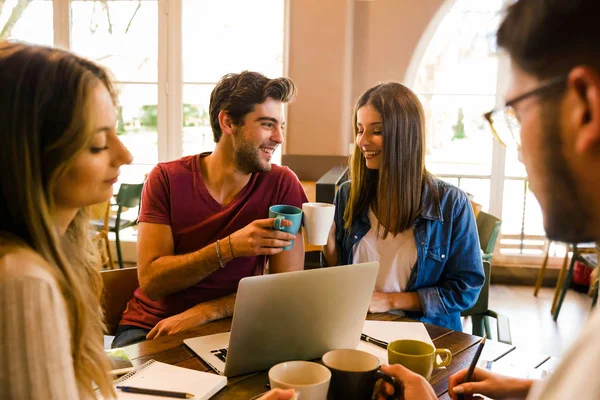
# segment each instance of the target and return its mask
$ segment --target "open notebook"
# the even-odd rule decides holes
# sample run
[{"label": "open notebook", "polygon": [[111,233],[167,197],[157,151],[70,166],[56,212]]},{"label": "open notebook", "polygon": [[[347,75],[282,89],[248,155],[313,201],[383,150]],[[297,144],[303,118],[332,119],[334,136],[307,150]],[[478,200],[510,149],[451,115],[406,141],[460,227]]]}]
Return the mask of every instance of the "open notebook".
[{"label": "open notebook", "polygon": [[[115,386],[132,386],[150,389],[154,389],[183,392],[189,393],[195,396],[193,399],[202,400],[208,399],[224,387],[227,383],[227,378],[216,374],[198,371],[167,364],[153,360],[150,360],[135,370],[125,375],[114,382]],[[118,400],[124,400],[165,399],[165,397],[128,393],[116,390]]]},{"label": "open notebook", "polygon": [[[423,323],[419,322],[389,321],[365,321],[362,332],[369,336],[389,343],[395,340],[406,339],[419,340],[434,345]],[[379,358],[381,363],[388,363],[387,350],[379,347],[371,343],[360,341],[357,349],[368,352]]]}]

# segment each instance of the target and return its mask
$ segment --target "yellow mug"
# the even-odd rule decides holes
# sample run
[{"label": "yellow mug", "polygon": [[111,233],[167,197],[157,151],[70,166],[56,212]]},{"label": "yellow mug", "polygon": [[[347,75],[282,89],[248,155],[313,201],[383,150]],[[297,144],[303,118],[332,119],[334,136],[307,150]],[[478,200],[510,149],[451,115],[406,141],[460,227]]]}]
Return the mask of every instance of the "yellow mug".
[{"label": "yellow mug", "polygon": [[[388,344],[388,358],[389,364],[400,364],[418,374],[429,380],[431,376],[434,367],[436,368],[449,365],[452,359],[452,353],[447,349],[437,349],[429,343],[416,340],[396,340]],[[437,355],[442,356],[442,361],[438,364]]]}]

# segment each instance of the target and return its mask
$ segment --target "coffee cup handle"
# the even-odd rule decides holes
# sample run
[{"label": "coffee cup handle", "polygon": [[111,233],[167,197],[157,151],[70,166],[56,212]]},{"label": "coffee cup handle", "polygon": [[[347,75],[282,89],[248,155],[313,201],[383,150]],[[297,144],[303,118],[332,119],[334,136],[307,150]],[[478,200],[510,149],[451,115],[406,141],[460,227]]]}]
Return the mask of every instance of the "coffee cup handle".
[{"label": "coffee cup handle", "polygon": [[[378,370],[376,374],[376,381],[380,379],[382,379],[393,386],[395,389],[396,387],[396,382],[394,378],[390,376],[387,375],[380,370]],[[394,399],[394,396],[388,396],[385,398],[390,399]]]},{"label": "coffee cup handle", "polygon": [[283,216],[279,215],[276,218],[275,216],[273,227],[276,230],[281,230],[281,221],[285,219]]},{"label": "coffee cup handle", "polygon": [[[436,355],[434,359],[435,368],[437,368],[449,365],[452,359],[452,353],[447,349],[436,349],[435,353]],[[437,355],[438,355],[442,356],[442,360],[439,364],[438,361]]]}]

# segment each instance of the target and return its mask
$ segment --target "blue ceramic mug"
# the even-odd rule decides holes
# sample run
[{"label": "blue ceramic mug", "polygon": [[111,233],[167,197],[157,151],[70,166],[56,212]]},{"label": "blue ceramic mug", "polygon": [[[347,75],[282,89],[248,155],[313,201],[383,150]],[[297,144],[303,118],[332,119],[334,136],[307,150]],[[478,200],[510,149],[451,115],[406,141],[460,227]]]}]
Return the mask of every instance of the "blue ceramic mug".
[{"label": "blue ceramic mug", "polygon": [[[301,209],[290,205],[274,205],[269,208],[269,218],[275,218],[273,229],[287,232],[296,235],[301,227],[303,214]],[[284,219],[291,221],[293,225],[287,226],[282,226],[280,222]],[[290,245],[282,249],[286,250],[291,250],[295,242],[292,240]]]}]

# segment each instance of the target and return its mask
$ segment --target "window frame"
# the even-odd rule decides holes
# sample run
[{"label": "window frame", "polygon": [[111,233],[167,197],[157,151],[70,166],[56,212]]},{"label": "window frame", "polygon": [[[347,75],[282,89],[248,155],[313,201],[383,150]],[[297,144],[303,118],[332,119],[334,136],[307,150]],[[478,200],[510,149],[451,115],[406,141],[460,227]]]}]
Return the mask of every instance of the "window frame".
[{"label": "window frame", "polygon": [[[157,129],[158,163],[179,158],[183,155],[183,70],[182,31],[181,27],[182,19],[182,0],[158,0],[158,75],[157,79],[158,109]],[[71,0],[53,0],[54,46],[66,49],[71,49]],[[290,0],[284,0],[284,7],[283,70],[284,76],[287,76],[289,55],[289,16]],[[136,83],[120,81],[121,84]]]}]

